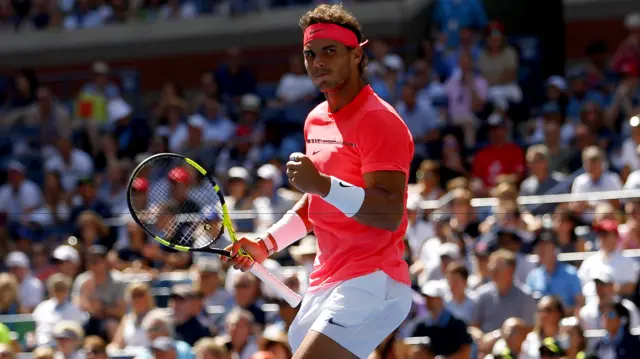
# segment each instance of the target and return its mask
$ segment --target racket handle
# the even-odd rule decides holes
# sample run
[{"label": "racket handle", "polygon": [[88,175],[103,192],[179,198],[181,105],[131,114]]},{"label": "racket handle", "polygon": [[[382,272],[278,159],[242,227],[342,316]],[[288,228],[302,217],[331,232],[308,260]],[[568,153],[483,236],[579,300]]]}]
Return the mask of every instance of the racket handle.
[{"label": "racket handle", "polygon": [[278,294],[282,298],[293,308],[297,307],[300,303],[302,301],[302,297],[287,286],[259,263],[254,262],[250,270],[251,274],[252,273]]}]

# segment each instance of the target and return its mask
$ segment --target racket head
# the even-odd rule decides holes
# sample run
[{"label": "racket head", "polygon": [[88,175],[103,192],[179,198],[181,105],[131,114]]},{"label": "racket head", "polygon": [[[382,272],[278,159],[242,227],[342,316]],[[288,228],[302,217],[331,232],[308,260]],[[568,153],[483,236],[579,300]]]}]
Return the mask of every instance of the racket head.
[{"label": "racket head", "polygon": [[[204,251],[229,256],[229,252],[223,249],[236,239],[222,192],[210,174],[196,162],[182,155],[170,153],[161,153],[148,157],[136,167],[131,175],[127,188],[127,203],[133,220],[150,236],[160,243],[164,245],[180,251]],[[229,238],[224,237],[225,228]]]}]

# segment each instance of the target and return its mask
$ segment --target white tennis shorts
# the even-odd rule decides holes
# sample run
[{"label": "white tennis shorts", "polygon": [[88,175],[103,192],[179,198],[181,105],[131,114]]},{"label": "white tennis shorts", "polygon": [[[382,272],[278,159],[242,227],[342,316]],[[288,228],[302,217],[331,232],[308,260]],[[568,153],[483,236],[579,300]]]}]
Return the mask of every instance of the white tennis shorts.
[{"label": "white tennis shorts", "polygon": [[367,358],[381,342],[403,322],[409,313],[412,302],[412,293],[410,287],[405,284],[395,281],[382,271],[378,271],[365,275],[319,289],[305,295],[298,313],[289,329],[289,341],[294,354],[310,329],[326,335],[359,358]]}]

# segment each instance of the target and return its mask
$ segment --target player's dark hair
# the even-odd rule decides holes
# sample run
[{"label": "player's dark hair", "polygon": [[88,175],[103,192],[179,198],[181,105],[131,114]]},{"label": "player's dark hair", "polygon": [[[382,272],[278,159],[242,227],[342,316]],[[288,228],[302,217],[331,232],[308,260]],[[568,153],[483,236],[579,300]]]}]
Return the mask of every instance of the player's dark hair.
[{"label": "player's dark hair", "polygon": [[[304,14],[299,21],[299,25],[303,31],[308,27],[315,24],[335,24],[348,29],[354,33],[359,43],[363,43],[363,38],[361,26],[353,15],[349,12],[340,4],[330,5],[326,4],[322,4]],[[368,61],[365,53],[363,51],[363,56],[359,64],[359,69],[362,74],[366,68]]]}]

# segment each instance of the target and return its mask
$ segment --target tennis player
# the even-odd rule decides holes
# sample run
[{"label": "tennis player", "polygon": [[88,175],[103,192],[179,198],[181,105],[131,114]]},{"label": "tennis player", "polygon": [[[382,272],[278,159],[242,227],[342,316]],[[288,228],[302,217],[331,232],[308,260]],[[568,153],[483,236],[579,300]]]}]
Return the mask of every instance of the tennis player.
[{"label": "tennis player", "polygon": [[[303,52],[307,71],[313,81],[325,95],[326,101],[310,112],[305,123],[306,154],[292,154],[286,168],[290,183],[305,193],[301,200],[259,239],[242,238],[230,248],[234,256],[241,246],[259,262],[314,231],[318,242],[318,252],[310,278],[310,285],[296,317],[289,330],[289,341],[297,359],[326,359],[367,358],[380,343],[403,322],[410,310],[411,294],[408,267],[403,258],[403,238],[407,225],[406,205],[408,172],[413,155],[414,145],[409,130],[394,109],[377,96],[363,80],[366,61],[362,46],[365,42],[358,21],[340,5],[320,5],[299,20],[304,33]],[[248,258],[229,259],[236,269],[248,270],[252,264]]]}]

